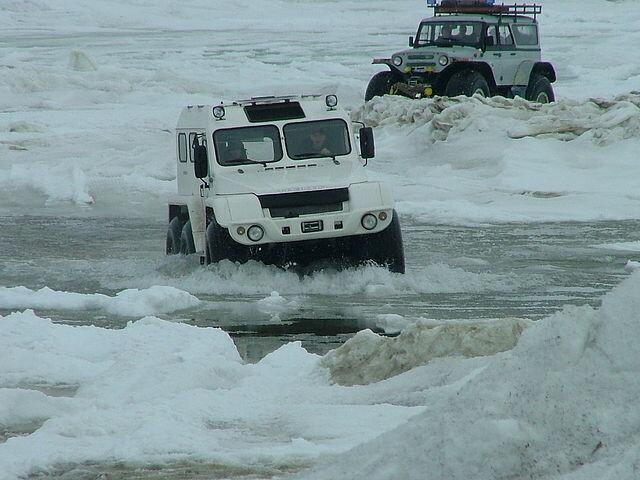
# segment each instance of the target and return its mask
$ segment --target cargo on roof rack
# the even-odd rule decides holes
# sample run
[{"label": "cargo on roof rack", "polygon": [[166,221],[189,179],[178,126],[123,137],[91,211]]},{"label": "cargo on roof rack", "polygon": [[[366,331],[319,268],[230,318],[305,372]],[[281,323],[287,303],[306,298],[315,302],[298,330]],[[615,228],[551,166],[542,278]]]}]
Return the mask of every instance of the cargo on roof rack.
[{"label": "cargo on roof rack", "polygon": [[478,14],[507,15],[513,16],[522,15],[533,15],[535,20],[537,14],[541,13],[542,9],[542,5],[532,4],[504,4],[496,5],[493,1],[473,0],[442,0],[440,4],[436,4],[435,1],[428,3],[428,6],[434,8],[435,15],[468,13]]}]

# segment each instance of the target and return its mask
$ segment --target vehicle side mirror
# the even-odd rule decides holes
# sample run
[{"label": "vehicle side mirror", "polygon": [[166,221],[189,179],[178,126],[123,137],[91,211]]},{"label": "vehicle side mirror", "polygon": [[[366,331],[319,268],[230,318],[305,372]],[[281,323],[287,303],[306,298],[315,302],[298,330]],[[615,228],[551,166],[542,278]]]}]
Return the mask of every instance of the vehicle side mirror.
[{"label": "vehicle side mirror", "polygon": [[495,38],[491,36],[487,36],[485,39],[485,46],[494,46],[495,44],[494,39]]},{"label": "vehicle side mirror", "polygon": [[193,145],[194,161],[194,171],[196,178],[202,179],[208,176],[208,157],[206,147],[205,145],[198,145]]},{"label": "vehicle side mirror", "polygon": [[409,47],[413,47],[414,45],[414,38],[415,37],[411,36],[409,38]]},{"label": "vehicle side mirror", "polygon": [[375,145],[373,131],[372,127],[362,127],[359,131],[361,156],[366,159],[374,158],[375,154]]}]

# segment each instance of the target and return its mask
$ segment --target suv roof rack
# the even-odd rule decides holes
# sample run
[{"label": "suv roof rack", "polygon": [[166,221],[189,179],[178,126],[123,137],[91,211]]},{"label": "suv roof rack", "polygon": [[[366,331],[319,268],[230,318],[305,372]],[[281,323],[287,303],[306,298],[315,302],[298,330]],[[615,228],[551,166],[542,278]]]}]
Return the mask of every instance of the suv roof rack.
[{"label": "suv roof rack", "polygon": [[434,8],[434,15],[467,13],[482,14],[489,14],[502,16],[533,15],[535,20],[535,17],[542,12],[542,6],[537,4],[495,4],[491,1],[483,0],[442,0],[440,4],[433,3],[429,2],[427,6]]}]

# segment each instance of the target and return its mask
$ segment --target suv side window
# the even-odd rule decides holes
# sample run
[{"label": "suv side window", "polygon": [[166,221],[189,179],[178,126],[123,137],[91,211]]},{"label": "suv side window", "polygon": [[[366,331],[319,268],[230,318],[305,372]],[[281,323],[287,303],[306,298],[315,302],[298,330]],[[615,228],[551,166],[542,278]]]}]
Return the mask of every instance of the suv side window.
[{"label": "suv side window", "polygon": [[503,24],[498,26],[498,30],[500,41],[501,46],[511,47],[512,48],[514,44],[513,38],[510,30],[509,25]]},{"label": "suv side window", "polygon": [[525,25],[521,24],[519,25],[513,24],[512,29],[515,40],[518,45],[525,46],[530,46],[538,44],[538,33],[537,26],[533,24]]},{"label": "suv side window", "polygon": [[485,43],[487,50],[494,50],[498,48],[498,42],[497,25],[488,25],[486,30],[485,37]]}]

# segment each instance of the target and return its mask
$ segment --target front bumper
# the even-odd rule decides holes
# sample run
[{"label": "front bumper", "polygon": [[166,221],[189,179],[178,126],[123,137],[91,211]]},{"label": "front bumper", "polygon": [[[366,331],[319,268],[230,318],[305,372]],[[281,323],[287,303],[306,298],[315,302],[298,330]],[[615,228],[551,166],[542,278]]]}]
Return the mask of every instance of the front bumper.
[{"label": "front bumper", "polygon": [[[231,238],[238,243],[248,246],[337,238],[382,232],[393,220],[393,201],[389,186],[375,182],[350,185],[348,199],[330,207],[331,211],[323,211],[325,206],[317,206],[317,212],[300,214],[289,216],[273,216],[274,210],[263,206],[257,195],[250,194],[221,196],[213,201],[214,213],[219,224],[228,229]],[[255,224],[264,231],[263,237],[256,242],[248,238],[247,232]],[[376,218],[375,227],[368,229],[363,226],[364,215],[372,215]]]}]

